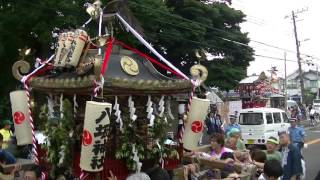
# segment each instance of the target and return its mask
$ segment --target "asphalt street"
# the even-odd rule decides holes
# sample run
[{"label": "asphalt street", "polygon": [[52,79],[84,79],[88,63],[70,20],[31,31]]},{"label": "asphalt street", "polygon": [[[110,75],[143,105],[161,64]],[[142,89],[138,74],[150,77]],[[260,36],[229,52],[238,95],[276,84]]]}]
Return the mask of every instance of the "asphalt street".
[{"label": "asphalt street", "polygon": [[305,128],[307,137],[306,136],[306,140],[307,148],[304,148],[302,153],[304,157],[306,164],[306,180],[314,180],[320,170],[320,127],[318,126],[314,128],[309,128],[307,127]]}]

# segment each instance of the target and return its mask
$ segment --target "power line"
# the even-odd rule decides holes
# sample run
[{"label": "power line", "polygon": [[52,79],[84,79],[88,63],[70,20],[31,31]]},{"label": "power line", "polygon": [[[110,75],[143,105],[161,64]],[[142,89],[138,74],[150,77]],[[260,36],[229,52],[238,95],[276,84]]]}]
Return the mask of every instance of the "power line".
[{"label": "power line", "polygon": [[[286,59],[282,58],[274,57],[266,55],[256,54],[255,54],[252,56],[260,57],[264,58],[271,59],[279,61],[283,61]],[[216,48],[217,46],[210,44],[205,44],[199,41],[196,41],[184,38],[179,38],[182,40],[197,44],[206,45],[210,47]],[[176,35],[165,33],[167,34],[161,33],[155,33],[163,37],[167,37],[167,38],[171,39],[177,36],[174,36]],[[288,59],[286,60],[290,62],[296,62],[294,63],[298,62],[296,60]],[[302,62],[306,64],[308,63],[304,62]]]},{"label": "power line", "polygon": [[[136,5],[147,9],[151,9],[154,11],[156,11],[165,15],[173,17],[179,19],[189,22],[197,24],[203,27],[205,27],[211,30],[213,30],[230,34],[230,35],[232,34],[233,36],[233,33],[225,30],[209,26],[195,21],[178,16],[175,16],[171,14],[165,13],[165,12],[150,8],[151,7],[144,6],[140,4],[130,1],[130,3],[134,3]],[[296,53],[295,51],[287,49],[273,45],[263,42],[255,40],[250,39],[250,41],[266,46],[270,47],[284,51],[292,53]],[[250,47],[249,45],[236,41],[230,39],[217,36],[215,36],[226,41],[232,42],[236,44],[248,47]],[[301,55],[305,55],[306,56],[315,58],[320,60],[320,58],[318,58],[314,56],[306,54],[302,54],[301,52]],[[166,22],[161,21],[161,22],[174,25],[174,26],[178,26],[178,25]],[[155,19],[155,21],[159,21],[160,20]],[[192,29],[188,28],[190,30],[194,30]],[[181,25],[180,27],[182,28]]]},{"label": "power line", "polygon": [[[145,6],[138,4],[134,2],[130,1],[130,3],[134,3],[136,5],[144,8],[151,9],[154,11],[156,11],[168,16],[174,17],[182,20],[197,24],[203,27],[205,27],[209,29],[226,33],[230,34],[234,34],[233,33],[225,30],[213,27],[194,21],[179,16],[175,16],[171,14],[165,13],[161,11]],[[296,53],[297,52],[287,49],[283,48],[269,44],[259,41],[250,39],[251,42],[253,42],[266,46],[284,51],[292,53]],[[200,31],[198,31],[194,30],[194,29],[171,23],[158,20],[159,19],[153,19],[156,21],[172,25],[178,27],[190,30],[191,31],[200,33]],[[46,6],[42,6],[41,4],[31,3],[27,1],[24,1],[25,4],[29,4],[29,5],[46,9],[51,10],[57,11],[57,9],[48,7]],[[252,47],[246,44],[226,38],[218,36],[215,36],[225,41],[231,42],[239,45],[247,47]],[[77,14],[77,15],[81,14],[81,13],[77,11],[72,11],[70,8],[67,12],[69,13],[64,12],[62,13],[71,14]],[[302,55],[313,58],[314,59],[320,60],[320,58],[318,58],[312,55],[304,54],[301,53],[301,55]],[[250,17],[255,17],[253,16],[252,16]]]},{"label": "power line", "polygon": [[284,61],[284,60],[292,62],[296,62],[295,63],[298,61],[294,60],[293,60],[281,58],[268,56],[266,55],[254,54],[254,56],[266,58],[271,59]]}]

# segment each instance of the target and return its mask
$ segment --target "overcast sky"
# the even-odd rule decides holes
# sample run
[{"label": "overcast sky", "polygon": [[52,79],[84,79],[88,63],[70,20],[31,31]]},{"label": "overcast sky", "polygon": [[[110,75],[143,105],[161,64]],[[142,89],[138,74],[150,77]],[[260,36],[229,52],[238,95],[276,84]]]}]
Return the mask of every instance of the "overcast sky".
[{"label": "overcast sky", "polygon": [[[312,61],[320,66],[320,18],[320,0],[232,0],[232,7],[243,11],[247,16],[247,21],[241,25],[243,31],[249,33],[249,38],[252,40],[259,41],[271,45],[291,50],[296,52],[293,30],[293,26],[291,18],[291,14],[292,10],[296,11],[304,9],[308,9],[307,11],[297,14],[297,25],[299,40],[302,41],[306,39],[311,39],[307,41],[301,42],[301,53],[311,55],[318,58]],[[275,60],[267,58],[255,57],[255,61],[251,62],[248,71],[248,75],[255,73],[259,74],[261,71],[266,71],[272,67],[270,66],[277,66],[280,76],[284,76],[284,60]],[[255,42],[250,42],[250,46],[254,48],[255,54],[280,58],[284,59],[284,51],[259,44]],[[294,72],[298,67],[296,54],[291,52],[287,52],[287,74]],[[311,67],[304,63],[303,64],[303,69],[315,69],[315,67]],[[302,56],[304,62],[309,58]],[[284,17],[289,16],[288,19]]]}]

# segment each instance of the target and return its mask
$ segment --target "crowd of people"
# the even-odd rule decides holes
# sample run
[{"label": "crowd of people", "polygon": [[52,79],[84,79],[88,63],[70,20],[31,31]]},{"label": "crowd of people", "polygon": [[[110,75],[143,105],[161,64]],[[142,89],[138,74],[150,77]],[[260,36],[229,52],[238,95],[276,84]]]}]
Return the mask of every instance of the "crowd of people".
[{"label": "crowd of people", "polygon": [[11,173],[7,174],[0,172],[0,180],[11,180],[15,179],[20,180],[18,179],[29,180],[40,180],[41,178],[41,171],[39,166],[35,165],[31,165],[27,166],[22,169],[17,160],[14,154],[12,146],[15,144],[15,140],[13,136],[12,129],[12,127],[13,123],[9,120],[5,120],[1,122],[2,129],[1,127],[0,132],[0,164],[1,166],[6,165],[13,165],[14,168],[12,169]]},{"label": "crowd of people", "polygon": [[[304,128],[297,126],[297,118],[290,118],[290,128],[286,131],[280,132],[277,137],[269,137],[266,141],[265,145],[266,149],[262,150],[257,148],[248,149],[242,140],[241,135],[241,126],[237,122],[238,116],[237,112],[229,116],[229,122],[227,123],[222,120],[216,108],[212,108],[205,120],[205,134],[209,135],[210,150],[206,152],[198,151],[192,151],[185,154],[193,156],[200,157],[210,160],[219,160],[230,165],[237,163],[243,166],[248,166],[252,165],[257,167],[257,171],[253,178],[260,180],[299,180],[304,178],[305,174],[303,156],[302,158],[301,150],[304,146],[305,136]],[[213,169],[201,170],[200,166],[194,163],[184,162],[184,179],[199,180],[203,177],[218,179],[228,178],[239,179],[240,176],[236,173],[235,169],[229,168],[219,169],[221,170]],[[154,172],[146,171],[143,173],[136,173],[129,176],[126,180],[144,180],[165,179],[170,179],[169,174],[164,170],[158,167],[156,167]]]},{"label": "crowd of people", "polygon": [[[211,144],[211,148],[209,152],[193,152],[193,155],[198,156],[212,160],[222,160],[228,163],[239,163],[245,165],[254,164],[258,169],[256,176],[256,179],[261,180],[267,180],[276,179],[280,178],[284,180],[302,179],[303,174],[304,175],[302,163],[303,163],[301,152],[299,148],[300,146],[291,141],[292,136],[286,131],[279,133],[279,138],[273,137],[269,137],[266,142],[266,150],[254,149],[246,149],[245,146],[237,146],[237,144],[242,144],[240,137],[240,131],[236,131],[230,130],[229,134],[216,133],[212,135],[210,143]],[[233,175],[233,171],[229,172],[225,172],[221,173],[221,178],[226,178],[230,176],[228,175]],[[190,171],[190,177],[192,174]]]},{"label": "crowd of people", "polygon": [[[305,130],[297,125],[298,121],[297,115],[290,118],[290,126],[287,131],[280,132],[278,137],[269,137],[266,142],[266,150],[262,150],[255,148],[247,149],[244,142],[241,139],[241,127],[237,122],[238,115],[237,112],[229,116],[229,122],[227,123],[222,121],[221,117],[216,109],[211,109],[205,121],[206,127],[206,134],[210,136],[210,140],[211,150],[208,152],[193,152],[193,155],[216,160],[222,160],[228,163],[240,163],[244,165],[249,164],[255,165],[258,169],[256,179],[262,180],[265,179],[276,179],[291,180],[295,179],[297,180],[305,178],[305,165],[301,151],[304,146],[305,138]],[[230,172],[228,173],[221,173],[221,178],[225,178],[234,173]],[[188,176],[192,176],[195,172],[190,171]]]},{"label": "crowd of people", "polygon": [[[274,180],[278,179],[287,180],[297,180],[302,179],[305,175],[303,158],[301,151],[304,146],[305,138],[305,130],[297,125],[298,119],[294,117],[290,118],[290,128],[286,131],[280,132],[278,137],[269,137],[266,141],[266,150],[255,149],[255,148],[248,149],[242,140],[241,135],[241,127],[237,122],[238,116],[237,112],[229,116],[229,123],[224,122],[215,107],[213,107],[205,120],[206,129],[205,133],[209,135],[210,151],[206,152],[191,151],[191,155],[195,156],[199,156],[213,160],[221,160],[228,164],[239,163],[245,166],[251,164],[258,168],[255,178],[259,180]],[[0,129],[0,165],[17,164],[17,161],[10,147],[14,142],[12,130],[12,123],[10,120],[2,121],[2,129]],[[40,169],[36,164],[23,169],[17,165],[10,174],[6,174],[0,173],[0,179],[13,179],[19,175],[20,179],[36,180],[40,179]],[[145,180],[170,179],[168,172],[157,166],[156,166],[142,173],[133,174],[126,179],[130,180],[141,179]],[[185,179],[197,179],[200,168],[191,164],[185,164]],[[213,170],[207,171],[206,175],[222,178],[231,177],[236,177],[234,170],[225,169],[218,173]]]}]

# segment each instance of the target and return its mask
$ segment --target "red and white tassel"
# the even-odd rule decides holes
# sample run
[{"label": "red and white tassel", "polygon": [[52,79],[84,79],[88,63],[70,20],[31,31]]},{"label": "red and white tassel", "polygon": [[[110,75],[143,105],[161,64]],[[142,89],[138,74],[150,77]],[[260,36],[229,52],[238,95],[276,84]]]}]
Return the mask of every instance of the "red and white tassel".
[{"label": "red and white tassel", "polygon": [[98,93],[100,90],[103,91],[104,79],[102,75],[100,76],[101,80],[99,81],[94,80],[94,88],[95,86],[94,91],[93,93],[94,97],[98,97]]}]

